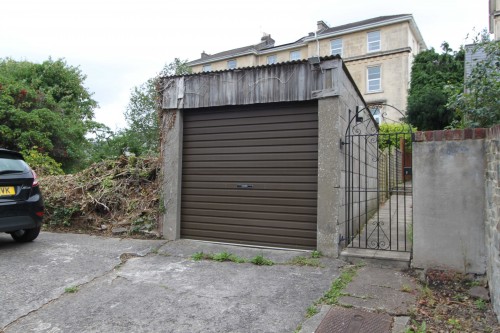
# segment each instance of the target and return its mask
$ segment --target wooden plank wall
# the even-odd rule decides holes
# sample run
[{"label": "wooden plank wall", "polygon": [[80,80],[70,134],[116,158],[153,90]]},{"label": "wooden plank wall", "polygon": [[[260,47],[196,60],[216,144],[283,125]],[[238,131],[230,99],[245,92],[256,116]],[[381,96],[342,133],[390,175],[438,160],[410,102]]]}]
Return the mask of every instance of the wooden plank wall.
[{"label": "wooden plank wall", "polygon": [[228,105],[247,105],[252,104],[309,100],[321,97],[324,92],[328,91],[330,96],[338,93],[337,80],[338,76],[336,71],[342,68],[341,59],[333,59],[315,66],[306,61],[298,62],[292,62],[274,65],[239,69],[216,72],[209,72],[178,77],[166,77],[162,79],[163,109],[178,109],[210,107]]}]

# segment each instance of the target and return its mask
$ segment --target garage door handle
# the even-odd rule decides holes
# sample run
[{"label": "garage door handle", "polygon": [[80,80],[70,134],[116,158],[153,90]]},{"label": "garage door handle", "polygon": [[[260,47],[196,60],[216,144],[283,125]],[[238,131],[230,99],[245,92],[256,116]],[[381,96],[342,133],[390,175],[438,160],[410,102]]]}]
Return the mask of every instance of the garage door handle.
[{"label": "garage door handle", "polygon": [[249,189],[253,188],[253,185],[251,184],[237,184],[237,188],[245,189]]}]

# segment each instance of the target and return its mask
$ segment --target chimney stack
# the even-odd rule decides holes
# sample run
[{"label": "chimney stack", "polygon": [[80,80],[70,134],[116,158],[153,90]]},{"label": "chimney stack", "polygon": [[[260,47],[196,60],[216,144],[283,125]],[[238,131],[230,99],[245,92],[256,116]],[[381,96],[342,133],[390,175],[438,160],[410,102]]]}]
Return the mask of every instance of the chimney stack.
[{"label": "chimney stack", "polygon": [[272,39],[270,34],[265,33],[264,32],[260,42],[264,42],[266,46],[274,46],[274,40]]},{"label": "chimney stack", "polygon": [[317,21],[317,30],[318,32],[328,29],[329,27],[324,21],[320,20],[321,21]]},{"label": "chimney stack", "polygon": [[258,50],[270,47],[273,47],[275,43],[276,42],[272,39],[270,34],[264,33],[262,37],[261,38],[261,42],[255,46]]}]

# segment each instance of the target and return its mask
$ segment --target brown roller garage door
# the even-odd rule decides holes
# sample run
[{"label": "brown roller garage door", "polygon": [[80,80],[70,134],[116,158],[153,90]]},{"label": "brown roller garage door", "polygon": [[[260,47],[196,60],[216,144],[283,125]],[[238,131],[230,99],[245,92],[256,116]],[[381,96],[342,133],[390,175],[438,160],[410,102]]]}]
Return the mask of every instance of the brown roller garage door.
[{"label": "brown roller garage door", "polygon": [[186,110],[184,114],[183,163],[181,215],[181,237],[186,238],[235,243],[281,247],[311,249],[316,247],[317,169],[318,122],[316,101],[312,103],[268,105],[264,107],[236,107],[205,110]]}]

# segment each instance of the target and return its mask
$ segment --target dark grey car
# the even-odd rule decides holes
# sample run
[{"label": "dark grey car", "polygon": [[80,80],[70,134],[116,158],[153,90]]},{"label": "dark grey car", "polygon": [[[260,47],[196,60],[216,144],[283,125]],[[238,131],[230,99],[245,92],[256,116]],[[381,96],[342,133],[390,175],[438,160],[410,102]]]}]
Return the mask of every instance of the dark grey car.
[{"label": "dark grey car", "polygon": [[36,174],[28,165],[24,160],[22,155],[17,152],[0,148],[0,232],[5,232],[10,234],[15,241],[22,242],[29,242],[37,238],[41,228],[44,212],[43,200]]}]

